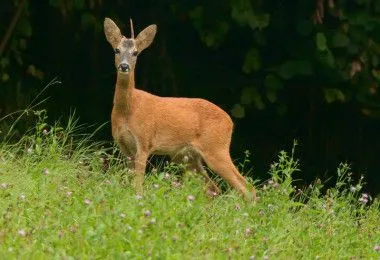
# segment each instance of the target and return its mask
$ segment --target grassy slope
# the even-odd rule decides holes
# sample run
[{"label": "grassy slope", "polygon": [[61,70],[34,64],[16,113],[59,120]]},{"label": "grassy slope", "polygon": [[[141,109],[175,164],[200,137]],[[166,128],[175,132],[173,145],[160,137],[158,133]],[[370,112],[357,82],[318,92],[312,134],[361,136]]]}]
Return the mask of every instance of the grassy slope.
[{"label": "grassy slope", "polygon": [[67,135],[71,130],[62,131],[55,127],[46,135],[38,133],[42,128],[37,126],[37,134],[28,135],[15,146],[0,145],[0,255],[2,259],[17,258],[49,259],[53,256],[81,258],[109,258],[144,259],[148,257],[164,259],[248,259],[252,256],[261,259],[266,257],[273,258],[311,259],[317,257],[324,259],[353,257],[379,259],[380,255],[374,248],[380,241],[380,222],[379,201],[375,199],[370,207],[358,202],[360,185],[353,192],[347,167],[343,166],[339,169],[340,181],[335,189],[330,189],[326,195],[321,195],[317,184],[302,192],[293,190],[291,174],[297,166],[292,157],[282,152],[277,163],[273,165],[270,172],[272,181],[258,189],[260,200],[255,204],[246,203],[231,190],[214,199],[207,198],[203,191],[203,181],[196,176],[185,175],[182,187],[172,187],[178,182],[177,168],[169,165],[164,170],[169,177],[162,172],[150,175],[146,178],[144,198],[135,197],[125,167],[112,155],[109,167],[104,173],[102,158],[105,152],[91,147],[89,142],[82,141],[73,145]]}]

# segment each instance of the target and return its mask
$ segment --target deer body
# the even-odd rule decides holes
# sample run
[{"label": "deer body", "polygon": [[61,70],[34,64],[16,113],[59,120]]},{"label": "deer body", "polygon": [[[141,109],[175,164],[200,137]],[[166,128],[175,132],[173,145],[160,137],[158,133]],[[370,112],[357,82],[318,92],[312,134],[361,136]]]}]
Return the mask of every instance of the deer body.
[{"label": "deer body", "polygon": [[[211,138],[216,139],[221,143],[229,141],[219,137],[232,132],[232,121],[225,112],[213,104],[203,99],[175,98],[155,96],[141,90],[135,89],[131,95],[130,104],[132,112],[127,115],[118,113],[116,109],[113,109],[112,116],[113,138],[121,145],[132,148],[132,153],[136,152],[136,142],[141,143],[141,146],[151,154],[168,155],[173,157],[185,148],[196,148],[203,139]],[[207,128],[206,133],[200,130]],[[144,121],[140,121],[139,118],[144,118]]]},{"label": "deer body", "polygon": [[135,88],[134,71],[137,54],[150,45],[155,35],[156,25],[151,25],[145,29],[134,39],[133,28],[131,23],[132,37],[128,39],[120,34],[120,30],[112,20],[106,18],[104,24],[106,37],[116,51],[115,58],[115,63],[117,70],[117,79],[111,118],[113,138],[120,147],[122,152],[133,157],[135,174],[134,185],[138,193],[142,193],[142,187],[147,159],[150,154],[169,155],[174,161],[180,161],[186,156],[188,160],[188,168],[203,174],[210,189],[218,193],[219,189],[211,180],[203,169],[202,160],[204,160],[208,166],[242,194],[251,198],[251,194],[247,189],[245,179],[240,174],[232,162],[229,152],[233,126],[232,120],[225,111],[212,103],[203,99],[189,98],[159,97]]}]

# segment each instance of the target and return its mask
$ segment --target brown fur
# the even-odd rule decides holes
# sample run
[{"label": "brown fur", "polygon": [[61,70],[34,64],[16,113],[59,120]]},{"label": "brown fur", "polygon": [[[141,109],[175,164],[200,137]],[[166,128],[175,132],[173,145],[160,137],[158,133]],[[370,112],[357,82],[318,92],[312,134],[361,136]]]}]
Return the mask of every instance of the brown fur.
[{"label": "brown fur", "polygon": [[[208,166],[237,190],[249,199],[255,197],[255,191],[248,191],[245,180],[234,165],[229,154],[230,145],[233,128],[233,122],[227,113],[217,106],[203,99],[187,98],[159,97],[135,88],[134,71],[137,58],[133,53],[137,51],[139,53],[151,44],[156,32],[156,25],[150,25],[135,38],[128,39],[120,34],[120,30],[112,20],[106,18],[104,22],[105,36],[114,49],[118,49],[115,58],[115,65],[117,69],[117,77],[113,108],[111,117],[112,127],[112,135],[124,154],[134,156],[134,185],[138,193],[142,193],[142,188],[147,160],[149,155],[154,154],[169,155],[173,160],[178,162],[186,158],[188,167],[204,175],[210,191],[220,193],[219,188],[215,185],[204,170],[202,164],[202,158]],[[124,72],[120,67],[120,63],[126,63],[130,69]],[[134,44],[126,44],[132,40]]]}]

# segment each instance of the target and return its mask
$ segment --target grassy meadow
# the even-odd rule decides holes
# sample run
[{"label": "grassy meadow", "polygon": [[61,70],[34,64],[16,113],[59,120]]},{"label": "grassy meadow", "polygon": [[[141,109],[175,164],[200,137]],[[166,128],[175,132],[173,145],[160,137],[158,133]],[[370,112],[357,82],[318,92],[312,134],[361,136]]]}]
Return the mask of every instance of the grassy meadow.
[{"label": "grassy meadow", "polygon": [[[0,147],[0,259],[236,259],[380,259],[380,206],[379,199],[371,197],[362,190],[362,180],[354,181],[348,164],[341,164],[337,170],[337,182],[334,188],[325,189],[319,180],[300,190],[294,186],[294,173],[301,177],[299,162],[294,157],[294,150],[280,153],[276,162],[271,165],[266,180],[249,182],[257,187],[259,199],[254,203],[245,202],[236,192],[228,188],[222,180],[215,179],[224,190],[223,194],[212,199],[204,193],[204,182],[200,177],[191,173],[181,174],[182,166],[165,163],[146,174],[143,196],[136,196],[132,188],[128,161],[121,158],[116,147],[93,142],[91,135],[80,134],[86,131],[75,126],[75,119],[63,127],[45,124],[44,111],[36,113],[38,119],[36,125],[16,143],[7,141],[3,132]],[[246,174],[251,167],[248,156],[236,165]]]}]

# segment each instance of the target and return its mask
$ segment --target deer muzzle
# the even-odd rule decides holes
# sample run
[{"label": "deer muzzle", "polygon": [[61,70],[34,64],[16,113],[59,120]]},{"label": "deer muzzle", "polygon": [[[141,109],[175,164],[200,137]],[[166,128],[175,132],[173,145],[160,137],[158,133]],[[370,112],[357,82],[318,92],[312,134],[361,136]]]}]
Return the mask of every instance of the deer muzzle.
[{"label": "deer muzzle", "polygon": [[130,66],[126,63],[121,63],[119,66],[119,70],[123,72],[127,72],[126,73],[130,71]]}]

